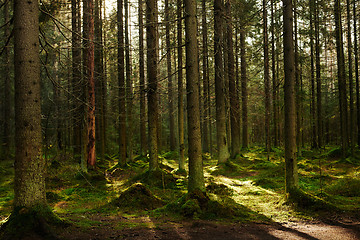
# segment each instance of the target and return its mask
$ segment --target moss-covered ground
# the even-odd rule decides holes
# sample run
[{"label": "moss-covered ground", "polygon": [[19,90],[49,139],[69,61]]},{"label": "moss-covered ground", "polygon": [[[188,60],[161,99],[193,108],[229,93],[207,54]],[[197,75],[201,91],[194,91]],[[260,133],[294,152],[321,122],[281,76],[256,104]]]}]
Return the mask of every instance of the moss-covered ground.
[{"label": "moss-covered ground", "polygon": [[[262,147],[253,147],[225,164],[217,165],[217,160],[206,153],[203,157],[207,192],[203,195],[194,193],[187,196],[187,176],[177,173],[177,153],[171,152],[160,156],[161,170],[155,172],[148,172],[147,158],[138,156],[124,167],[117,166],[117,156],[107,156],[105,160],[98,161],[97,169],[84,173],[77,162],[68,154],[64,153],[48,162],[48,170],[46,179],[48,203],[56,214],[73,223],[74,228],[81,232],[102,228],[116,230],[149,227],[153,229],[160,228],[170,221],[181,221],[191,219],[228,224],[236,222],[256,222],[267,223],[271,222],[308,221],[322,216],[331,212],[351,215],[359,219],[360,205],[360,158],[357,152],[351,157],[342,159],[335,148],[327,148],[321,151],[303,150],[298,159],[299,177],[300,188],[307,194],[328,204],[326,211],[308,206],[298,207],[286,201],[284,190],[284,176],[285,166],[282,150],[276,148],[271,151],[269,160]],[[0,222],[5,222],[12,209],[13,193],[13,180],[14,174],[12,160],[0,162]]]}]

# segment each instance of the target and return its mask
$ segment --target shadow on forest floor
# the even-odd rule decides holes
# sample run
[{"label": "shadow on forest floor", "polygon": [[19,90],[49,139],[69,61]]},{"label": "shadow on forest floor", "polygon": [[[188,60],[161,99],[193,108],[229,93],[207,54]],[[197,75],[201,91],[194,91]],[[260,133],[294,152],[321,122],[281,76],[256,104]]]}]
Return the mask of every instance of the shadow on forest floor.
[{"label": "shadow on forest floor", "polygon": [[[58,215],[75,223],[65,230],[58,230],[62,239],[215,239],[360,239],[359,207],[360,201],[360,160],[354,157],[341,159],[334,154],[334,148],[323,152],[303,151],[298,161],[300,186],[303,190],[336,206],[344,212],[335,211],[330,213],[295,208],[286,203],[284,196],[284,162],[282,150],[274,149],[269,156],[262,149],[254,147],[226,164],[218,165],[216,159],[212,159],[210,155],[204,154],[204,171],[209,202],[217,204],[204,207],[200,203],[183,200],[187,187],[187,177],[177,173],[176,153],[166,153],[160,157],[162,170],[159,174],[160,184],[153,186],[144,183],[149,190],[149,196],[153,195],[162,203],[155,209],[139,208],[146,205],[140,202],[135,210],[136,201],[125,207],[112,203],[133,184],[140,181],[147,169],[147,159],[139,157],[128,165],[121,168],[117,164],[116,156],[110,156],[98,164],[99,168],[95,173],[84,174],[70,156],[64,156],[50,163],[47,178],[47,196],[49,204]],[[0,221],[4,221],[10,212],[13,199],[13,171],[12,162],[3,160],[0,164]],[[171,184],[164,184],[168,176]],[[183,216],[190,209],[191,215]],[[189,209],[184,210],[185,201]]]}]

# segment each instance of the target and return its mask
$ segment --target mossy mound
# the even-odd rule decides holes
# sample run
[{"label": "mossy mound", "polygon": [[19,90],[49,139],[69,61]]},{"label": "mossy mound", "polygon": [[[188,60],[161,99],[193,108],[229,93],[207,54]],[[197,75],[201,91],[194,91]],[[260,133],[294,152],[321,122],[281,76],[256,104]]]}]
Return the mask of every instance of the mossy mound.
[{"label": "mossy mound", "polygon": [[152,187],[162,188],[171,189],[176,189],[177,187],[177,178],[172,174],[168,172],[158,169],[154,169],[156,170],[149,171],[149,170],[145,172],[134,177],[132,180],[136,182],[137,181],[143,183]]},{"label": "mossy mound", "polygon": [[330,159],[338,159],[343,157],[343,152],[341,148],[339,147],[335,148],[334,148],[328,151],[330,152],[327,153],[327,157]]},{"label": "mossy mound", "polygon": [[179,153],[176,151],[169,151],[171,152],[167,152],[163,154],[162,155],[163,158],[168,159],[175,160],[179,158]]},{"label": "mossy mound", "polygon": [[244,169],[240,166],[235,163],[234,161],[230,160],[229,160],[224,163],[222,163],[218,164],[216,168],[211,174],[216,176],[217,175],[222,175],[226,176],[227,175],[231,175],[235,173],[236,174],[243,172]]},{"label": "mossy mound", "polygon": [[9,218],[7,222],[2,225],[0,229],[0,239],[5,240],[37,239],[51,240],[55,240],[59,239],[53,234],[53,229],[56,227],[65,227],[70,224],[66,222],[57,217],[50,209],[48,206],[41,205],[30,208],[20,207],[15,208]]},{"label": "mossy mound", "polygon": [[359,192],[360,186],[360,179],[345,177],[347,178],[342,178],[336,181],[332,184],[327,187],[326,191],[330,193],[330,194],[343,196],[348,197],[360,197],[360,190]]},{"label": "mossy mound", "polygon": [[114,204],[120,208],[136,210],[149,210],[153,209],[158,208],[164,205],[164,203],[161,199],[156,196],[144,185],[140,183],[136,183],[131,186],[127,189],[121,193],[119,197],[113,201]]},{"label": "mossy mound", "polygon": [[[232,219],[236,217],[248,217],[249,215],[245,208],[237,204],[230,198],[224,198],[220,201],[216,201],[211,199],[206,193],[199,190],[196,190],[192,192],[185,195],[178,200],[177,204],[179,213],[184,216],[188,218],[214,219]],[[173,210],[176,209],[174,203],[170,208]]]},{"label": "mossy mound", "polygon": [[206,186],[206,190],[211,193],[218,195],[230,196],[234,194],[233,193],[234,191],[227,186],[223,184],[219,184],[212,182]]},{"label": "mossy mound", "polygon": [[336,206],[318,197],[305,192],[299,189],[293,189],[287,196],[287,203],[294,204],[294,206],[303,209],[308,210],[319,211],[323,210],[328,211],[337,211],[338,209]]}]

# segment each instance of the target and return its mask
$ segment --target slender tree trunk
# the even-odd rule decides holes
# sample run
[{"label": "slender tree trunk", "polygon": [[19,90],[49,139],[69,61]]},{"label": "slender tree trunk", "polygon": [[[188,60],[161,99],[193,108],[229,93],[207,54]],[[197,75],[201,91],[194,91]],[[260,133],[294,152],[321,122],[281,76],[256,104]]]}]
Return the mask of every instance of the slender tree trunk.
[{"label": "slender tree trunk", "polygon": [[296,110],[296,133],[297,153],[300,158],[302,152],[301,149],[302,146],[301,141],[301,128],[302,130],[301,121],[301,117],[300,106],[302,99],[301,100],[300,81],[299,58],[298,33],[297,8],[296,0],[294,3],[294,34],[295,40],[294,38],[295,48],[295,90],[296,98],[295,100],[297,112]]},{"label": "slender tree trunk", "polygon": [[269,63],[269,51],[268,47],[269,43],[268,38],[267,14],[267,9],[266,7],[267,1],[263,0],[263,35],[264,57],[264,76],[265,98],[265,148],[268,155],[268,160],[269,158],[269,153],[271,149],[270,132],[270,84]]},{"label": "slender tree trunk", "polygon": [[346,1],[347,11],[347,28],[348,26],[347,35],[347,40],[348,48],[347,46],[348,54],[348,66],[349,88],[349,99],[350,121],[349,133],[350,141],[350,145],[352,154],[353,154],[355,143],[355,132],[356,134],[355,127],[356,129],[355,122],[355,113],[354,109],[353,90],[353,69],[352,48],[351,27],[351,5],[349,0]]},{"label": "slender tree trunk", "polygon": [[291,195],[298,187],[298,174],[297,170],[296,147],[296,128],[295,123],[296,119],[295,98],[295,91],[294,87],[295,83],[295,55],[294,51],[293,28],[293,9],[292,0],[283,0],[283,7],[284,35],[283,39],[284,43],[284,70],[285,74],[284,93],[284,99],[285,123],[284,127],[285,155],[285,166],[286,172],[285,176],[286,186],[285,191]]},{"label": "slender tree trunk", "polygon": [[183,80],[183,69],[182,71],[183,65],[182,60],[183,56],[182,45],[182,10],[183,12],[182,5],[183,7],[182,2],[181,0],[177,0],[177,20],[178,18],[177,27],[177,32],[178,54],[178,117],[179,139],[179,169],[181,170],[185,170],[185,154],[184,131],[184,113]]},{"label": "slender tree trunk", "polygon": [[125,43],[126,65],[126,99],[127,127],[127,149],[129,162],[133,160],[133,130],[134,132],[133,125],[133,106],[132,108],[133,102],[133,92],[131,74],[132,68],[131,70],[130,51],[130,44],[129,37],[130,39],[129,28],[129,7],[128,0],[124,0],[125,18]]},{"label": "slender tree trunk", "polygon": [[316,139],[317,134],[316,121],[316,110],[315,89],[315,75],[314,54],[314,28],[315,8],[315,0],[310,0],[310,36],[311,66],[311,101],[310,106],[311,116],[312,136],[312,148],[316,148],[318,147],[317,142],[317,137]]},{"label": "slender tree trunk", "polygon": [[117,35],[118,45],[118,84],[119,87],[118,92],[119,116],[119,161],[121,166],[125,166],[127,162],[126,155],[127,152],[126,135],[126,94],[124,70],[125,61],[124,53],[125,49],[124,42],[124,34],[123,11],[123,0],[118,0],[117,3],[117,10],[118,8],[117,17],[118,31]]},{"label": "slender tree trunk", "polygon": [[319,20],[319,4],[316,4],[315,11],[315,44],[316,66],[316,83],[317,87],[316,94],[317,108],[316,106],[317,112],[317,144],[318,148],[322,148],[322,121],[323,123],[322,116],[322,97],[321,84],[322,86],[321,79],[321,73],[320,52],[320,33],[319,29],[320,25]]},{"label": "slender tree trunk", "polygon": [[347,115],[348,113],[347,111],[346,86],[345,63],[343,45],[343,41],[341,15],[341,9],[340,0],[335,0],[334,9],[335,24],[336,28],[335,27],[336,47],[337,55],[338,77],[339,103],[340,114],[341,136],[342,149],[343,157],[345,157],[348,146],[348,130],[347,126],[348,119]]},{"label": "slender tree trunk", "polygon": [[95,0],[95,17],[94,22],[95,36],[95,71],[94,75],[95,79],[96,115],[96,136],[98,152],[100,152],[100,157],[103,161],[105,157],[105,135],[104,112],[104,95],[105,93],[103,89],[103,82],[105,81],[104,77],[103,56],[103,46],[102,29],[101,10],[102,0]]},{"label": "slender tree trunk", "polygon": [[149,163],[149,169],[150,171],[154,170],[158,168],[158,130],[157,132],[158,124],[158,105],[159,101],[158,94],[158,84],[157,80],[158,66],[158,55],[157,51],[158,47],[157,20],[157,9],[155,0],[148,0],[146,6],[146,28],[147,50],[147,67],[148,89],[147,98],[148,96],[148,123],[149,145],[149,152],[150,156]]},{"label": "slender tree trunk", "polygon": [[[10,66],[10,46],[6,45],[4,51],[3,62],[4,66],[3,70],[4,78],[4,82],[3,113],[2,117],[3,121],[3,130],[2,134],[3,134],[2,144],[1,151],[2,149],[1,158],[3,159],[7,159],[9,158],[11,143],[11,105],[12,107],[11,100],[11,89]],[[4,28],[4,38],[6,42],[10,36],[10,27],[9,6],[9,2],[4,2],[4,21],[6,25]]]},{"label": "slender tree trunk", "polygon": [[82,134],[83,103],[82,100],[82,82],[81,59],[81,21],[80,4],[80,0],[71,0],[72,9],[72,71],[72,90],[73,96],[81,96],[80,99],[76,98],[73,102],[73,124],[73,152],[75,156],[81,156]]},{"label": "slender tree trunk", "polygon": [[141,155],[145,155],[147,151],[147,147],[146,126],[146,121],[147,117],[146,112],[146,104],[145,97],[146,99],[145,86],[145,80],[144,59],[144,42],[143,35],[144,37],[143,28],[143,0],[139,0],[139,9],[138,7],[139,14],[138,12],[139,18],[139,72],[140,94],[140,149]]},{"label": "slender tree trunk", "polygon": [[190,192],[198,189],[205,192],[205,187],[204,180],[202,160],[201,138],[200,119],[199,96],[199,77],[198,54],[197,31],[196,8],[196,0],[184,0],[185,12],[187,13],[185,17],[186,47],[186,69],[187,89],[188,133],[189,148],[188,152],[189,156],[189,176],[188,191]]},{"label": "slender tree trunk", "polygon": [[223,163],[227,161],[230,155],[228,149],[227,143],[226,128],[226,115],[225,92],[224,74],[223,63],[222,45],[223,41],[223,5],[222,0],[214,0],[214,40],[215,62],[215,84],[216,106],[216,127],[217,135],[218,157],[218,162]]},{"label": "slender tree trunk", "polygon": [[272,58],[272,84],[273,115],[273,130],[274,142],[274,146],[279,146],[279,138],[278,134],[279,124],[278,108],[278,104],[279,104],[277,100],[278,98],[277,94],[278,90],[278,81],[276,77],[276,58],[275,37],[275,32],[274,11],[274,0],[271,0],[271,37],[272,35],[271,44],[271,48],[272,54],[271,52]]},{"label": "slender tree trunk", "polygon": [[83,24],[84,42],[84,56],[83,54],[84,62],[84,76],[86,80],[87,84],[87,89],[88,93],[87,100],[88,107],[87,112],[87,162],[89,166],[94,167],[96,162],[95,139],[95,91],[94,68],[94,19],[93,15],[94,9],[93,0],[83,0],[83,4],[84,20]]},{"label": "slender tree trunk", "polygon": [[242,112],[241,114],[242,118],[242,122],[243,126],[242,131],[242,148],[247,149],[248,147],[248,106],[247,108],[248,103],[248,99],[247,80],[247,71],[246,50],[246,44],[245,39],[246,35],[244,29],[240,29],[240,42],[241,54],[240,52],[241,58],[241,89],[242,109],[241,107]]},{"label": "slender tree trunk", "polygon": [[165,0],[165,14],[166,36],[166,43],[167,65],[168,87],[168,100],[169,116],[170,138],[170,149],[171,151],[175,151],[176,147],[175,126],[175,119],[174,108],[173,103],[174,105],[173,88],[173,79],[172,75],[171,56],[170,34],[170,23],[169,0]]},{"label": "slender tree trunk", "polygon": [[353,16],[354,36],[354,49],[355,65],[355,69],[356,89],[356,100],[357,124],[356,122],[357,128],[357,143],[359,147],[360,145],[360,100],[359,81],[359,63],[358,48],[357,25],[357,20],[356,1],[353,1]]},{"label": "slender tree trunk", "polygon": [[231,0],[226,0],[226,11],[228,24],[227,25],[227,37],[228,69],[229,91],[230,99],[230,103],[231,137],[231,155],[234,159],[240,152],[240,146],[241,148],[240,139],[240,124],[239,101],[239,97],[238,99],[236,80],[234,73],[234,61],[233,38],[233,32],[231,12]]},{"label": "slender tree trunk", "polygon": [[210,126],[210,108],[209,81],[209,77],[208,70],[209,66],[208,59],[208,37],[207,35],[208,33],[206,15],[206,0],[202,0],[202,34],[203,52],[202,56],[203,74],[203,95],[204,103],[203,116],[204,120],[203,129],[203,138],[202,136],[203,144],[203,151],[205,152],[209,152],[210,150],[210,138],[211,140],[210,133],[211,135]]}]

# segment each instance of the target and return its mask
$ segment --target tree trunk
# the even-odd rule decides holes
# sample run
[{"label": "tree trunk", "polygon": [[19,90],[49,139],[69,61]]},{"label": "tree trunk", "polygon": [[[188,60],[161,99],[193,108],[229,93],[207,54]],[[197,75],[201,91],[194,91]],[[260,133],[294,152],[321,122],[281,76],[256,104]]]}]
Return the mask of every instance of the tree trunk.
[{"label": "tree trunk", "polygon": [[154,170],[158,168],[158,130],[157,132],[158,124],[158,80],[157,76],[158,70],[158,56],[157,52],[158,48],[157,20],[157,9],[155,0],[148,0],[146,6],[146,28],[147,50],[147,67],[148,89],[148,123],[149,145],[149,152],[150,156],[149,163],[149,169],[150,171]]},{"label": "tree trunk", "polygon": [[229,88],[230,102],[231,138],[231,155],[234,159],[240,152],[240,121],[239,104],[239,100],[237,92],[237,88],[236,79],[234,73],[234,63],[233,36],[233,32],[231,12],[231,0],[226,1],[227,25],[227,35],[228,71]]},{"label": "tree trunk", "polygon": [[311,116],[312,136],[312,148],[316,148],[318,147],[317,142],[317,137],[316,139],[317,134],[316,121],[316,110],[315,89],[315,75],[314,54],[314,28],[315,8],[315,0],[310,0],[309,5],[310,3],[310,39],[311,69],[311,101],[310,106]]},{"label": "tree trunk", "polygon": [[295,59],[293,35],[293,9],[292,0],[283,0],[283,17],[284,25],[283,27],[284,35],[283,39],[284,43],[284,70],[285,74],[284,93],[284,103],[285,119],[284,130],[285,152],[285,169],[286,173],[285,177],[286,185],[285,191],[291,195],[298,187],[298,178],[296,154],[296,128],[295,123],[296,119],[295,98],[295,91],[294,87],[295,83]]},{"label": "tree trunk", "polygon": [[349,133],[350,141],[351,153],[353,154],[355,143],[355,132],[356,134],[355,127],[356,129],[355,122],[355,113],[354,109],[353,90],[353,69],[352,48],[351,27],[351,13],[350,9],[351,5],[349,0],[346,1],[347,11],[347,25],[348,29],[347,31],[348,57],[348,61],[349,93],[349,100],[350,120]]},{"label": "tree trunk", "polygon": [[179,139],[179,169],[181,170],[185,170],[185,154],[184,131],[184,113],[183,80],[183,69],[182,71],[183,65],[182,60],[183,56],[182,45],[182,10],[183,12],[182,5],[183,7],[182,2],[181,0],[177,0],[177,20],[178,18],[177,27],[177,33],[178,55],[178,117]]},{"label": "tree trunk", "polygon": [[143,35],[144,37],[143,28],[143,1],[139,0],[138,16],[139,18],[139,72],[140,94],[140,151],[141,155],[146,155],[147,149],[146,125],[146,121],[147,117],[146,112],[146,104],[145,97],[146,99],[145,85],[145,81],[144,58],[144,42]]},{"label": "tree trunk", "polygon": [[87,135],[87,162],[89,166],[94,167],[96,162],[95,139],[95,91],[94,68],[94,19],[93,15],[94,9],[93,0],[83,0],[83,4],[84,20],[83,24],[84,44],[84,52],[83,56],[84,60],[84,78],[86,79],[87,85],[88,96],[87,97]]},{"label": "tree trunk", "polygon": [[126,95],[124,70],[124,52],[125,48],[124,43],[124,34],[123,11],[123,0],[118,0],[117,3],[118,12],[117,10],[118,33],[117,37],[118,41],[118,82],[119,88],[118,92],[119,116],[119,161],[121,166],[125,166],[127,162],[126,155],[127,150],[126,139],[126,98],[125,100]]},{"label": "tree trunk", "polygon": [[341,15],[341,9],[340,0],[335,0],[334,9],[335,24],[336,28],[335,27],[336,47],[337,55],[338,77],[339,104],[340,116],[341,135],[342,153],[344,158],[348,149],[348,130],[347,125],[348,120],[347,113],[348,115],[347,109],[346,88],[345,61],[344,57],[342,28]]},{"label": "tree trunk", "polygon": [[269,153],[271,149],[270,132],[270,84],[269,63],[269,58],[268,41],[268,37],[267,16],[267,10],[266,6],[267,2],[266,0],[263,0],[263,35],[264,57],[264,76],[265,98],[265,148],[268,155],[268,160],[269,158]]},{"label": "tree trunk", "polygon": [[300,80],[299,59],[298,33],[298,26],[297,15],[298,17],[297,10],[297,5],[295,1],[294,3],[294,33],[295,41],[294,39],[295,47],[295,91],[296,97],[295,102],[297,111],[296,112],[296,133],[297,153],[299,157],[300,157],[302,153],[301,148],[301,133],[302,129],[301,122],[301,117],[300,106],[302,99],[301,101]]},{"label": "tree trunk", "polygon": [[95,17],[94,22],[95,34],[94,39],[95,37],[95,72],[94,76],[95,78],[96,116],[96,140],[97,144],[98,152],[100,152],[100,157],[103,161],[105,157],[105,138],[104,107],[105,103],[104,102],[105,96],[103,95],[107,93],[105,93],[103,87],[105,79],[104,78],[103,55],[103,46],[102,29],[101,8],[102,4],[102,0],[95,0]]},{"label": "tree trunk", "polygon": [[356,113],[357,119],[357,124],[356,122],[357,128],[357,143],[359,147],[360,145],[360,100],[359,81],[359,64],[358,47],[357,26],[357,22],[356,5],[356,1],[353,1],[353,16],[354,36],[354,50],[355,64],[355,68],[356,88],[356,109],[357,115]]},{"label": "tree trunk", "polygon": [[125,18],[125,37],[126,71],[126,102],[127,124],[127,150],[129,162],[133,160],[133,130],[134,132],[133,125],[133,92],[131,74],[132,68],[131,70],[130,51],[130,43],[129,38],[131,37],[129,33],[129,7],[128,0],[124,0]]},{"label": "tree trunk", "polygon": [[82,137],[83,109],[84,108],[82,100],[82,82],[81,59],[81,21],[80,4],[80,0],[71,0],[72,9],[72,71],[72,92],[73,96],[81,96],[73,100],[72,112],[73,112],[72,120],[73,122],[73,150],[74,156],[81,156]]},{"label": "tree trunk", "polygon": [[165,0],[165,14],[166,36],[166,45],[167,63],[167,67],[168,89],[168,107],[169,115],[170,145],[170,151],[175,151],[176,147],[175,126],[175,118],[174,109],[173,102],[174,104],[173,89],[173,79],[172,75],[171,56],[170,34],[170,25],[169,0]]},{"label": "tree trunk", "polygon": [[206,152],[210,152],[210,138],[211,140],[210,133],[211,135],[210,126],[210,93],[208,68],[209,68],[208,57],[208,37],[207,35],[208,33],[206,15],[206,0],[202,0],[202,34],[203,52],[202,56],[203,74],[203,98],[204,102],[203,117],[204,118],[202,142],[203,142],[203,151]]},{"label": "tree trunk", "polygon": [[317,108],[316,106],[317,112],[317,144],[318,148],[322,148],[322,121],[323,123],[322,116],[322,97],[321,84],[322,86],[321,79],[321,73],[320,52],[320,34],[319,27],[320,29],[319,16],[319,4],[315,4],[315,45],[316,67],[316,83],[317,87],[316,94]]},{"label": "tree trunk", "polygon": [[184,0],[185,12],[187,13],[185,17],[186,48],[186,63],[187,95],[188,137],[189,147],[188,151],[189,159],[189,176],[188,191],[191,192],[197,189],[205,192],[205,186],[204,182],[202,158],[201,138],[200,119],[199,96],[199,75],[198,56],[197,33],[196,6],[196,0]]},{"label": "tree trunk", "polygon": [[223,5],[222,0],[214,0],[214,35],[215,69],[215,85],[216,107],[216,127],[217,135],[218,157],[218,162],[223,163],[227,161],[230,155],[228,149],[227,143],[226,128],[226,115],[225,92],[224,74],[223,63],[222,45],[223,41]]},{"label": "tree trunk", "polygon": [[3,239],[23,239],[23,237],[29,235],[33,236],[34,231],[39,237],[45,234],[43,225],[50,222],[53,216],[51,211],[46,202],[45,179],[45,161],[42,154],[41,117],[41,90],[40,69],[39,46],[39,8],[38,1],[32,0],[14,0],[14,55],[15,77],[15,125],[16,151],[15,158],[14,209],[10,217],[6,223],[1,226],[0,237]]},{"label": "tree trunk", "polygon": [[[3,126],[3,133],[2,131],[3,136],[1,150],[1,158],[5,160],[9,158],[11,143],[11,105],[12,107],[11,100],[11,89],[10,66],[10,46],[6,45],[4,51],[3,61],[4,67],[3,69],[4,79],[3,114],[2,117],[3,123],[2,128]],[[10,27],[9,6],[9,2],[4,2],[4,21],[6,25],[4,28],[4,39],[7,40],[10,36]]]},{"label": "tree trunk", "polygon": [[271,33],[272,37],[271,41],[272,49],[271,47],[272,55],[272,86],[273,114],[273,130],[274,142],[274,146],[279,146],[279,136],[278,134],[279,128],[278,103],[278,85],[278,80],[276,76],[276,58],[275,37],[275,32],[274,11],[274,0],[271,0]]},{"label": "tree trunk", "polygon": [[242,148],[247,149],[248,147],[248,106],[247,108],[248,103],[248,99],[247,80],[247,72],[246,51],[246,44],[245,37],[246,39],[245,29],[241,29],[240,32],[240,42],[241,54],[240,52],[241,58],[241,89],[242,109],[241,107],[242,112],[241,114],[242,118],[242,122],[243,126],[242,131]]}]

